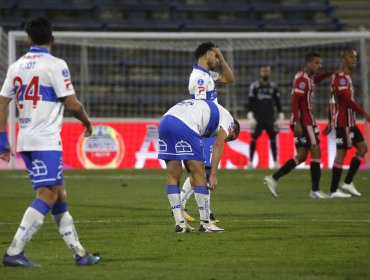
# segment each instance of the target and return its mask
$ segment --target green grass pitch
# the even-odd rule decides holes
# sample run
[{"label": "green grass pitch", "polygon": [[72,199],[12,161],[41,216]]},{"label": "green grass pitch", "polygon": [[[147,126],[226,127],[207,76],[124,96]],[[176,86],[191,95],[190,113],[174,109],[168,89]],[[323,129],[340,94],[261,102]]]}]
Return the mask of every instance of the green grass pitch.
[{"label": "green grass pitch", "polygon": [[[356,176],[355,181],[362,198],[315,200],[308,198],[310,179],[308,170],[296,170],[280,180],[278,188],[279,198],[271,197],[262,181],[263,177],[272,171],[266,170],[221,170],[218,177],[219,187],[212,195],[211,206],[225,232],[216,234],[198,233],[178,234],[174,232],[174,223],[165,191],[166,179],[165,170],[127,170],[93,171],[80,170],[64,172],[69,200],[69,208],[74,219],[82,243],[89,252],[100,252],[102,262],[92,267],[76,267],[69,250],[60,237],[49,216],[45,217],[45,223],[26,248],[26,254],[33,261],[43,266],[36,269],[0,267],[0,279],[180,279],[370,279],[370,172],[362,170]],[[0,253],[4,252],[9,245],[26,208],[35,197],[25,171],[0,171]],[[199,225],[199,217],[193,197],[186,206],[197,221],[190,224],[197,229]],[[323,169],[321,184],[321,190],[328,192],[331,172]]]}]

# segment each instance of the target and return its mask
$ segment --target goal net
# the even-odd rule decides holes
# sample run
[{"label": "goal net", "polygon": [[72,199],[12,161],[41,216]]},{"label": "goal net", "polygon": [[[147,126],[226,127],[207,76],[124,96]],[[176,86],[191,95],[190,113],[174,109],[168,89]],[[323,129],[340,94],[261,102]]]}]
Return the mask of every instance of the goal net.
[{"label": "goal net", "polygon": [[[290,102],[291,86],[295,73],[303,68],[305,55],[309,52],[317,52],[323,57],[323,71],[334,71],[340,63],[339,54],[343,48],[352,47],[358,51],[360,62],[353,75],[357,102],[369,109],[368,85],[368,74],[370,47],[370,33],[364,32],[317,33],[313,32],[290,33],[124,33],[79,32],[55,32],[55,45],[52,50],[53,54],[67,61],[70,68],[73,84],[88,113],[93,118],[126,119],[158,119],[164,112],[178,101],[189,97],[188,88],[188,81],[192,66],[195,62],[193,52],[200,43],[212,40],[221,50],[236,78],[234,85],[218,85],[217,89],[220,103],[230,110],[236,118],[242,119],[246,117],[248,102],[249,85],[259,77],[259,67],[267,64],[272,68],[272,80],[277,83],[281,93],[283,109],[287,118],[290,114]],[[317,86],[317,96],[315,96],[315,113],[318,119],[326,119],[329,94],[329,78]],[[10,51],[9,58],[13,60],[25,53],[28,49],[24,32],[9,32]]]}]

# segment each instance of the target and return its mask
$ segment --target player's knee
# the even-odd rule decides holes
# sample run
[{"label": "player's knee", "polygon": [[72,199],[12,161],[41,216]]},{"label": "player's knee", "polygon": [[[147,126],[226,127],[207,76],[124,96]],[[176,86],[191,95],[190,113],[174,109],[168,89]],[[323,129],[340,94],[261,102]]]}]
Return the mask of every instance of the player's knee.
[{"label": "player's knee", "polygon": [[37,197],[42,200],[44,201],[51,206],[55,205],[57,203],[59,196],[58,188],[54,187],[41,187],[37,189]]},{"label": "player's knee", "polygon": [[363,144],[365,145],[361,145],[358,150],[358,154],[361,156],[365,156],[367,154],[368,150],[367,145]]}]

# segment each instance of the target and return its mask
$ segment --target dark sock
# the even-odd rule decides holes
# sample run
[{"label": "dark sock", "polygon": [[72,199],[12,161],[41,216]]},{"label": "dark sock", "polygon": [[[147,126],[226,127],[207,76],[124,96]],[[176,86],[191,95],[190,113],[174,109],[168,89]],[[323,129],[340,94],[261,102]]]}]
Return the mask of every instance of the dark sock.
[{"label": "dark sock", "polygon": [[342,170],[344,169],[333,166],[332,171],[332,178],[330,192],[333,193],[338,189],[339,182],[342,172]]},{"label": "dark sock", "polygon": [[319,185],[321,174],[321,170],[320,163],[318,162],[311,161],[310,166],[310,170],[312,186],[312,191],[318,191],[319,189]]},{"label": "dark sock", "polygon": [[255,153],[256,142],[254,141],[252,141],[250,145],[249,160],[251,162],[253,161],[254,151]]},{"label": "dark sock", "polygon": [[277,149],[276,142],[277,141],[273,140],[270,145],[271,146],[271,150],[274,162],[278,161],[277,160]]},{"label": "dark sock", "polygon": [[353,157],[350,164],[350,168],[349,169],[346,177],[344,181],[346,184],[350,184],[353,180],[354,175],[355,175],[358,170],[361,163],[361,162],[358,158],[354,157]]},{"label": "dark sock", "polygon": [[291,171],[297,166],[296,162],[293,158],[289,160],[278,170],[272,176],[276,181],[280,179],[279,178],[287,174]]}]

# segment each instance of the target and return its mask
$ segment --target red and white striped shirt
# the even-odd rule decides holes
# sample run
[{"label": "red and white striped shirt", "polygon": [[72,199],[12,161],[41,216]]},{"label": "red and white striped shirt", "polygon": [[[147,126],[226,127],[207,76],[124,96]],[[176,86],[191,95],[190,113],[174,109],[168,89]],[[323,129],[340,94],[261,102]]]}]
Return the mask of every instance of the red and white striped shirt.
[{"label": "red and white striped shirt", "polygon": [[354,90],[352,81],[350,73],[342,73],[333,74],[331,78],[331,95],[329,104],[330,122],[334,127],[351,127],[356,125],[356,121],[355,112],[359,113],[360,115],[364,115],[364,110],[354,102]]}]

